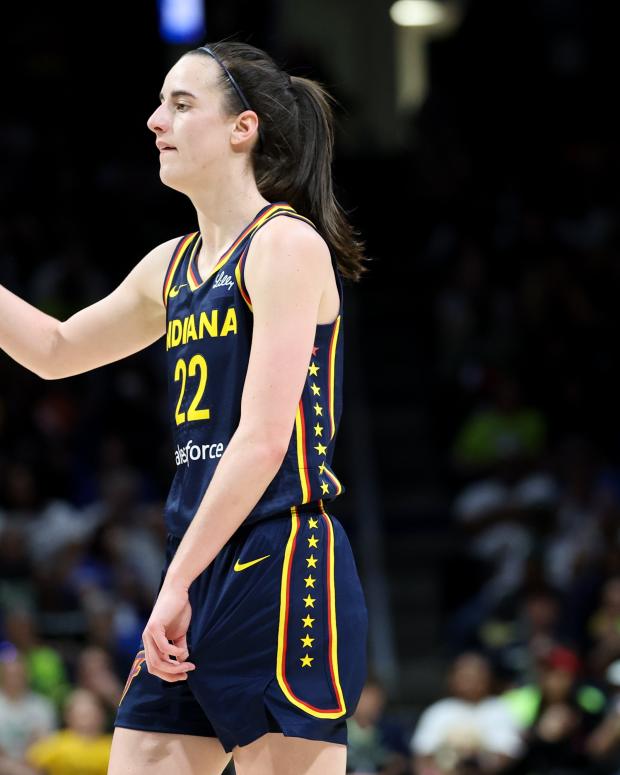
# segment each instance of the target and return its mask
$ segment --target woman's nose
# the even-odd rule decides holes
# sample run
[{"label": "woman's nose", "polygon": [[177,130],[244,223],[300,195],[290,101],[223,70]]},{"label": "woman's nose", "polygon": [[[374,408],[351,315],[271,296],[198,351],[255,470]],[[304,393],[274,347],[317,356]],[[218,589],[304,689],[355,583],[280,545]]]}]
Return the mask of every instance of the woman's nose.
[{"label": "woman's nose", "polygon": [[165,129],[166,123],[166,116],[163,104],[155,110],[149,118],[147,122],[147,126],[151,131],[156,132]]}]

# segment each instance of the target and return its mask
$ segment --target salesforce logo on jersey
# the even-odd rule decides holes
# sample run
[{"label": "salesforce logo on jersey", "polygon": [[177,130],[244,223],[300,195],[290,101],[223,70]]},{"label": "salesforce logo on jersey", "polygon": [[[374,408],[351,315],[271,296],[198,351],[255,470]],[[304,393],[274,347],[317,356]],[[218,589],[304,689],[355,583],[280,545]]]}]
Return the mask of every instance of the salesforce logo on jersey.
[{"label": "salesforce logo on jersey", "polygon": [[191,439],[184,447],[177,446],[174,454],[176,465],[189,465],[191,461],[221,458],[225,445],[221,442],[217,442],[209,444],[194,444]]}]

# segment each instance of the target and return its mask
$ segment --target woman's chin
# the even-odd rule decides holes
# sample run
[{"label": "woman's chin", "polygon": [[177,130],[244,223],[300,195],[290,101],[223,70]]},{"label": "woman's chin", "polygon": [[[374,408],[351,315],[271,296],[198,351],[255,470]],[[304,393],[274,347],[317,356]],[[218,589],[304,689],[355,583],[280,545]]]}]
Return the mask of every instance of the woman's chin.
[{"label": "woman's chin", "polygon": [[184,179],[177,175],[172,174],[171,171],[167,170],[163,167],[161,167],[159,176],[161,181],[164,185],[185,194]]}]

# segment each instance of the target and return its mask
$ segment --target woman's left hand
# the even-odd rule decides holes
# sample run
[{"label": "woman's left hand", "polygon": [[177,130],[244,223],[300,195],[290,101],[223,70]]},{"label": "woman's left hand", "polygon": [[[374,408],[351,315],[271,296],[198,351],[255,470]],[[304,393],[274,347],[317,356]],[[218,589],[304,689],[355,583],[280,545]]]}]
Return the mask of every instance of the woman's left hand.
[{"label": "woman's left hand", "polygon": [[175,682],[187,679],[187,671],[195,669],[195,664],[186,661],[189,656],[187,645],[187,633],[192,614],[187,589],[164,583],[142,636],[145,652],[145,659],[149,673],[170,682]]}]

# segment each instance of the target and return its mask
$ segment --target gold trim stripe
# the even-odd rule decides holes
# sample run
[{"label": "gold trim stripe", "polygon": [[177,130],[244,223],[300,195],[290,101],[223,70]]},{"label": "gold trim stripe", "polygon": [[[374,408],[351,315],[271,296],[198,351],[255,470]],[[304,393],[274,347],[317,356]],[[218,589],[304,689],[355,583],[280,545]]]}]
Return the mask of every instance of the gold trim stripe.
[{"label": "gold trim stripe", "polygon": [[335,378],[335,361],[341,317],[339,314],[335,322],[329,348],[329,379],[328,383],[329,401],[330,427],[330,439],[334,438],[335,430],[335,414],[334,410]]},{"label": "gold trim stripe", "polygon": [[300,518],[295,506],[291,507],[291,528],[284,555],[280,594],[280,608],[276,673],[279,686],[290,702],[310,715],[319,718],[338,718],[347,713],[339,677],[337,654],[337,630],[335,600],[334,561],[334,537],[331,522],[319,501],[319,507],[327,526],[328,534],[327,581],[328,605],[328,651],[330,663],[330,671],[339,707],[323,710],[303,701],[294,694],[286,677],[286,641],[289,627],[290,591],[291,570],[300,523]]}]

